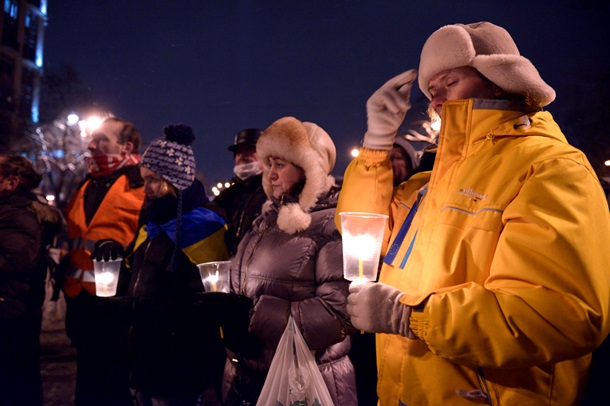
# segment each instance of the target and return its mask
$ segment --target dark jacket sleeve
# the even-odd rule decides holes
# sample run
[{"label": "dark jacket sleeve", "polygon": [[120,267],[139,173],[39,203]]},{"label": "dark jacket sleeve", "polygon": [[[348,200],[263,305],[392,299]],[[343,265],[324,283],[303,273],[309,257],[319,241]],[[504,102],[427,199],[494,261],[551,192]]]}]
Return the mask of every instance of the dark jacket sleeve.
[{"label": "dark jacket sleeve", "polygon": [[40,245],[40,236],[39,225],[36,216],[32,213],[24,209],[18,209],[10,207],[4,207],[0,213],[0,249],[0,276],[3,280],[11,273],[17,273],[30,266],[31,266],[37,256]]}]

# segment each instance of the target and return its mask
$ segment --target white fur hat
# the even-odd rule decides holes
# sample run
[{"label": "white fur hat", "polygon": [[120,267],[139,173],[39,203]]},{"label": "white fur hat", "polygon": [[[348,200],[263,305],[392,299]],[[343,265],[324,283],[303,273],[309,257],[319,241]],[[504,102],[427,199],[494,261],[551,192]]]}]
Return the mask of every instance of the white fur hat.
[{"label": "white fur hat", "polygon": [[293,117],[283,117],[272,124],[265,130],[258,140],[256,148],[259,159],[263,166],[263,187],[268,198],[274,194],[268,176],[270,168],[269,158],[274,157],[283,159],[303,169],[306,178],[304,186],[297,203],[288,203],[280,208],[278,216],[278,227],[289,234],[306,229],[311,223],[310,209],[315,205],[319,196],[327,192],[334,185],[334,180],[330,173],[334,167],[336,156],[336,148],[330,136],[320,127],[314,123],[302,122]]},{"label": "white fur hat", "polygon": [[479,22],[466,25],[462,24],[448,25],[439,29],[430,36],[423,47],[420,60],[419,73],[419,86],[422,92],[431,100],[431,96],[428,87],[430,79],[436,74],[445,70],[466,66],[474,67],[483,75],[507,93],[526,96],[526,102],[531,106],[537,108],[550,104],[555,98],[555,91],[543,81],[533,64],[526,58],[521,56],[516,45],[508,32],[503,28],[488,22]]}]

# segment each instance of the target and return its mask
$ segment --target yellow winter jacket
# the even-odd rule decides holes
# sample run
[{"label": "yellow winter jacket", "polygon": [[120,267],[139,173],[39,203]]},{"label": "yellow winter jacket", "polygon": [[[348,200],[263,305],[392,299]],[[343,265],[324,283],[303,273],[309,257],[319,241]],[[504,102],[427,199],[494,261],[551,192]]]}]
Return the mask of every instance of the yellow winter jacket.
[{"label": "yellow winter jacket", "polygon": [[[487,401],[494,405],[571,405],[578,402],[584,389],[591,353],[603,340],[610,330],[610,216],[602,187],[583,153],[569,145],[549,112],[538,112],[526,115],[503,101],[470,99],[445,102],[437,156],[432,172],[419,174],[393,190],[391,165],[385,151],[361,150],[361,154],[347,167],[337,211],[366,211],[390,215],[383,252],[388,252],[378,280],[406,292],[400,302],[415,307],[409,324],[419,339],[413,340],[397,335],[377,334],[378,394],[382,406],[409,405],[471,405]],[[419,194],[421,198],[417,212],[404,238],[395,238]]]}]

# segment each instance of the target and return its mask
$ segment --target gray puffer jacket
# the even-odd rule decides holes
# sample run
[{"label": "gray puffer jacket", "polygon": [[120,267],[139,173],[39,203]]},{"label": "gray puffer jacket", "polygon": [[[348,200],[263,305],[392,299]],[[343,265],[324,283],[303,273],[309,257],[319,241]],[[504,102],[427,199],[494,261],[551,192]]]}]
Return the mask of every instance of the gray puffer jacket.
[{"label": "gray puffer jacket", "polygon": [[249,370],[260,376],[266,376],[275,351],[290,315],[292,315],[310,349],[313,351],[335,405],[357,405],[354,369],[347,355],[350,349],[350,335],[354,332],[346,308],[349,282],[343,278],[341,237],[333,222],[338,190],[334,189],[319,200],[311,210],[311,224],[306,229],[290,234],[279,229],[277,222],[278,210],[282,205],[278,202],[267,202],[263,213],[254,223],[252,228],[239,245],[238,252],[232,261],[231,268],[232,291],[253,299],[254,307],[250,315],[249,331],[263,341],[263,352],[256,358],[239,358],[230,353],[225,375],[225,382],[231,382],[235,374],[236,360],[245,364]]}]

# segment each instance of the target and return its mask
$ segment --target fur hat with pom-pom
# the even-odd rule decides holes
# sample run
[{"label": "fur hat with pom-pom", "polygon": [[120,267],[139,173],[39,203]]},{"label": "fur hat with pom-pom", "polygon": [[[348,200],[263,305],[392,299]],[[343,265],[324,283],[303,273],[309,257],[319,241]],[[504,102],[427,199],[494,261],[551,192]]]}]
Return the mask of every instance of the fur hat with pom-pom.
[{"label": "fur hat with pom-pom", "polygon": [[311,220],[310,212],[320,196],[324,195],[335,184],[334,179],[330,174],[334,166],[336,157],[336,148],[328,133],[316,124],[308,122],[302,122],[293,117],[283,117],[275,122],[265,130],[258,140],[256,148],[259,159],[263,166],[263,189],[268,197],[273,196],[273,190],[268,175],[270,168],[270,157],[281,158],[302,169],[305,176],[305,183],[296,203],[288,203],[281,206],[279,210],[277,223],[280,229],[290,234],[303,230],[309,227]]},{"label": "fur hat with pom-pom", "polygon": [[162,177],[178,190],[185,190],[194,182],[196,168],[194,154],[191,146],[195,138],[192,128],[183,124],[171,124],[163,128],[164,137],[155,139],[146,150],[142,156],[140,165],[144,167],[148,168]]},{"label": "fur hat with pom-pom", "polygon": [[556,95],[554,89],[545,83],[530,60],[522,56],[509,33],[503,28],[488,22],[477,22],[479,23],[446,25],[433,33],[424,44],[421,54],[419,70],[419,86],[422,92],[431,100],[431,95],[428,89],[430,79],[435,75],[445,70],[468,66],[473,67],[488,79],[507,93],[525,96],[527,105],[535,109],[546,106],[554,100]]}]

